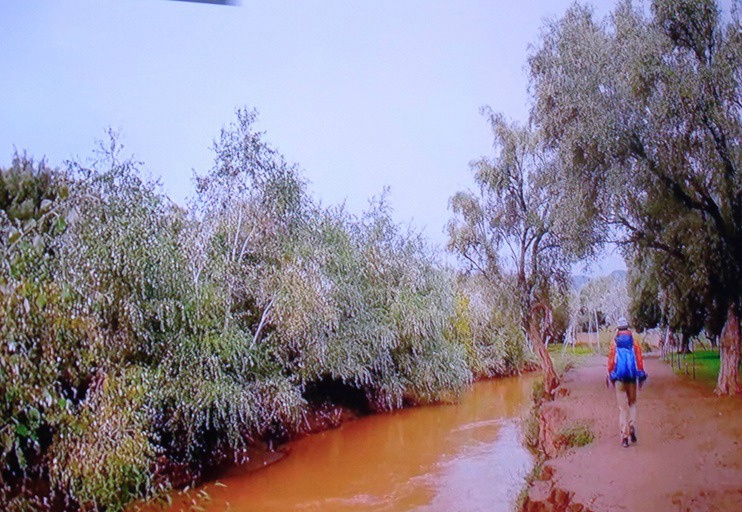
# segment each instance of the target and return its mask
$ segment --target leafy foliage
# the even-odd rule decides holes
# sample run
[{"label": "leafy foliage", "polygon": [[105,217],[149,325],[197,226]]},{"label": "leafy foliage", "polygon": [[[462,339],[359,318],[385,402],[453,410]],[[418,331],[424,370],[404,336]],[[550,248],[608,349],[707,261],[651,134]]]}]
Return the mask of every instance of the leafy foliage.
[{"label": "leafy foliage", "polygon": [[508,289],[506,295],[518,305],[519,323],[529,346],[535,349],[547,378],[546,390],[550,394],[559,383],[545,345],[564,331],[564,321],[555,329],[553,306],[563,301],[567,288],[568,268],[577,256],[590,253],[589,234],[583,233],[578,224],[571,221],[579,210],[579,201],[568,201],[567,190],[554,180],[554,159],[537,134],[526,128],[505,121],[501,116],[486,110],[492,127],[496,157],[492,160],[484,159],[473,165],[478,192],[459,192],[450,199],[454,217],[448,224],[449,248],[467,265],[468,270],[488,280],[498,290]]},{"label": "leafy foliage", "polygon": [[[43,509],[55,503],[70,508],[122,510],[132,499],[153,495],[172,486],[166,461],[193,469],[216,463],[259,440],[282,439],[296,429],[310,405],[305,397],[321,383],[337,382],[366,398],[365,409],[378,410],[451,399],[477,376],[517,372],[524,360],[520,338],[511,339],[507,315],[498,314],[493,299],[478,297],[475,287],[460,286],[453,273],[443,267],[420,234],[396,226],[384,194],[359,218],[340,208],[322,208],[311,199],[298,167],[290,164],[254,128],[256,112],[239,109],[236,121],[224,129],[214,146],[215,166],[196,178],[197,195],[187,209],[173,204],[152,182],[142,178],[141,164],[127,157],[113,132],[91,162],[72,162],[61,172],[17,155],[9,169],[0,171],[0,305],[0,425],[0,505],[10,509]],[[39,481],[50,490],[38,495]]]},{"label": "leafy foliage", "polygon": [[573,209],[577,203],[569,198],[568,193],[554,178],[553,160],[537,135],[528,128],[506,122],[500,115],[485,111],[489,118],[495,141],[496,156],[494,160],[483,159],[474,165],[475,179],[479,189],[478,194],[471,192],[459,192],[450,199],[454,217],[449,223],[449,248],[467,264],[470,270],[478,272],[493,284],[510,287],[510,295],[516,298],[520,306],[520,321],[526,333],[533,305],[542,300],[552,303],[554,298],[565,290],[569,266],[576,256],[584,254],[591,245],[582,243],[587,239],[576,226]]},{"label": "leafy foliage", "polygon": [[591,324],[595,329],[604,324],[616,326],[619,318],[625,316],[629,308],[629,295],[627,289],[627,280],[620,272],[605,276],[598,276],[591,279],[578,291],[573,309],[573,321],[581,326],[584,331],[590,331]]},{"label": "leafy foliage", "polygon": [[499,289],[480,276],[462,276],[459,280],[451,337],[465,345],[468,364],[476,377],[489,377],[517,373],[528,361],[524,333],[520,326],[520,313],[517,303],[509,299],[509,288]]}]

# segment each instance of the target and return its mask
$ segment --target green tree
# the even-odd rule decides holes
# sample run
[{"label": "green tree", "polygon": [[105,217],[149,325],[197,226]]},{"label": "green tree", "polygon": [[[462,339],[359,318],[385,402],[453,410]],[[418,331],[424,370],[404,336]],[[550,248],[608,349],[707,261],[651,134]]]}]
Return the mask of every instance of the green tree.
[{"label": "green tree", "polygon": [[491,377],[518,373],[523,366],[526,357],[524,332],[521,327],[520,311],[517,303],[511,299],[509,284],[502,287],[495,285],[479,274],[460,274],[458,278],[452,338],[466,347],[468,364],[476,377]]},{"label": "green tree", "polygon": [[[53,493],[78,506],[121,509],[133,498],[150,495],[157,489],[151,478],[151,471],[161,446],[154,443],[160,405],[155,398],[162,387],[162,362],[176,346],[173,337],[187,328],[184,296],[187,292],[184,261],[178,234],[182,222],[177,208],[157,190],[157,184],[140,177],[141,164],[123,155],[123,148],[114,132],[110,131],[91,161],[69,163],[70,193],[64,207],[67,228],[53,243],[56,269],[53,275],[54,283],[62,288],[70,304],[70,317],[83,322],[84,336],[68,336],[74,343],[62,361],[63,368],[57,385],[69,401],[70,416],[56,426],[52,443],[47,454],[48,475]],[[63,346],[60,337],[49,346]]]},{"label": "green tree", "polygon": [[625,276],[619,273],[594,277],[581,287],[575,298],[572,323],[584,325],[588,333],[593,325],[597,336],[601,326],[608,325],[615,326],[619,318],[626,315],[629,308],[629,296],[628,296]]},{"label": "green tree", "polygon": [[72,361],[76,357],[75,347],[86,344],[86,321],[76,316],[65,288],[54,282],[53,277],[57,267],[52,247],[57,237],[64,232],[66,225],[62,211],[68,180],[64,173],[47,167],[44,162],[36,164],[25,155],[15,154],[10,168],[0,169],[0,505],[11,503],[18,508],[38,506],[33,497],[28,496],[27,483],[44,474],[43,458],[58,425],[66,421],[69,415],[63,383],[78,379],[80,375]]},{"label": "green tree", "polygon": [[[450,201],[455,217],[448,223],[449,249],[459,256],[471,270],[480,273],[495,286],[506,289],[518,305],[520,325],[538,355],[547,378],[546,389],[549,393],[559,384],[545,345],[544,336],[554,336],[549,330],[551,305],[554,296],[565,291],[569,267],[574,255],[567,241],[575,235],[574,224],[565,223],[564,207],[577,207],[577,202],[568,202],[568,192],[554,181],[553,161],[537,136],[528,128],[506,122],[501,116],[486,111],[493,131],[496,156],[494,160],[483,159],[474,164],[475,178],[479,192],[458,192]],[[549,326],[536,325],[544,322]]]},{"label": "green tree", "polygon": [[742,194],[740,136],[742,132],[741,77],[742,32],[738,17],[725,24],[715,1],[652,1],[650,17],[624,0],[603,23],[595,20],[590,9],[576,4],[560,19],[546,25],[540,44],[529,59],[535,102],[532,115],[559,154],[566,180],[583,182],[596,204],[593,226],[609,223],[622,231],[625,243],[653,260],[661,273],[671,275],[690,269],[691,300],[701,297],[709,317],[727,317],[721,342],[722,362],[716,394],[732,394],[741,391],[739,379],[740,345],[739,330],[742,272]]},{"label": "green tree", "polygon": [[630,297],[629,314],[635,327],[642,330],[665,326],[666,320],[663,313],[659,284],[654,276],[643,267],[649,263],[641,259],[635,259],[630,266],[627,275],[627,282]]},{"label": "green tree", "polygon": [[27,221],[31,219],[38,220],[48,212],[53,203],[59,199],[66,197],[68,191],[64,174],[48,167],[44,161],[35,164],[33,160],[25,154],[20,155],[15,153],[10,166],[0,172],[0,208],[10,221]]},{"label": "green tree", "polygon": [[660,326],[670,330],[670,333],[679,333],[681,338],[680,347],[681,352],[688,352],[690,348],[690,339],[705,329],[707,334],[713,338],[720,334],[718,323],[714,324],[712,314],[707,308],[708,298],[699,295],[699,289],[705,290],[695,284],[699,277],[696,273],[688,273],[679,268],[672,272],[667,272],[676,262],[670,260],[666,254],[652,254],[648,257],[637,254],[633,256],[630,283],[633,290],[631,306],[631,314],[637,323],[637,327],[650,328]]}]

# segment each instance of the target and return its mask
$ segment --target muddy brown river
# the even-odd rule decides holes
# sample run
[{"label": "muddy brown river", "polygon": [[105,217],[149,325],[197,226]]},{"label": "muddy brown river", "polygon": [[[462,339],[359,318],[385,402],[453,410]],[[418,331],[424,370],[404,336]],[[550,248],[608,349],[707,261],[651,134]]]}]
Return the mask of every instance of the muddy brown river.
[{"label": "muddy brown river", "polygon": [[[476,383],[457,404],[421,407],[366,417],[345,424],[337,429],[309,436],[287,445],[288,456],[255,472],[233,468],[220,477],[217,483],[210,483],[190,493],[188,502],[199,494],[210,498],[198,500],[196,510],[223,511],[426,511],[510,511],[532,463],[531,455],[520,445],[520,416],[528,405],[533,377],[517,377]],[[174,510],[181,510],[186,504],[176,496]]]}]

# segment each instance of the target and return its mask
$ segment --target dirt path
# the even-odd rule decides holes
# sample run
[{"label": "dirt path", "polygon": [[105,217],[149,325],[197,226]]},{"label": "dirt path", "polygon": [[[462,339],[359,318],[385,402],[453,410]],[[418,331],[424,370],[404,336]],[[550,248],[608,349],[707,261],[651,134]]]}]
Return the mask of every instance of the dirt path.
[{"label": "dirt path", "polygon": [[547,462],[545,466],[553,468],[551,480],[555,487],[574,494],[571,502],[582,504],[595,512],[612,511],[742,511],[742,397],[716,398],[708,387],[676,376],[667,364],[651,355],[645,359],[645,368],[650,377],[638,397],[637,429],[638,443],[626,449],[619,445],[617,408],[614,389],[605,387],[605,357],[593,357],[586,364],[567,373],[563,385],[570,391],[568,396],[559,398],[548,405],[568,421],[584,421],[591,425],[595,435],[595,441],[587,446],[569,451]]}]

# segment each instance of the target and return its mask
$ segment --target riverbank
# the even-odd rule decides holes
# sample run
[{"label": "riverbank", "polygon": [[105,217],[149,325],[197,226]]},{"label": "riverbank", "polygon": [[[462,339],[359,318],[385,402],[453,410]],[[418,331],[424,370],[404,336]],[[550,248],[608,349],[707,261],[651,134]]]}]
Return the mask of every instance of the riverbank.
[{"label": "riverbank", "polygon": [[[512,510],[522,480],[531,467],[532,458],[519,440],[519,420],[528,404],[535,375],[478,381],[455,403],[412,407],[363,417],[343,423],[337,428],[302,437],[281,447],[286,457],[255,472],[243,467],[225,468],[218,480],[184,493],[173,493],[169,510],[186,510],[195,505],[197,510],[214,511],[233,510],[262,512],[296,510],[331,512],[353,511],[487,511],[504,512]],[[161,508],[143,506],[131,509],[162,512]]]},{"label": "riverbank", "polygon": [[[314,436],[342,427],[347,423],[378,416],[382,417],[420,408],[456,407],[461,397],[452,394],[444,400],[429,404],[409,404],[391,411],[372,411],[360,393],[347,392],[349,388],[337,389],[323,388],[321,392],[308,395],[312,403],[303,413],[301,421],[291,429],[282,428],[272,432],[273,436],[255,440],[252,444],[240,450],[216,452],[207,466],[195,468],[186,464],[178,464],[161,456],[155,469],[154,478],[168,483],[171,491],[158,494],[146,500],[135,501],[126,508],[130,511],[155,510],[151,505],[165,504],[175,500],[179,507],[185,504],[198,506],[205,499],[191,490],[210,488],[213,492],[215,483],[221,483],[228,475],[245,475],[261,469],[280,461],[292,452],[294,446],[308,436]],[[520,372],[475,380],[463,394],[469,393],[478,384],[501,382],[516,378],[532,380],[536,377],[538,369],[535,363],[527,361]]]},{"label": "riverbank", "polygon": [[[565,373],[559,397],[542,405],[539,415],[540,430],[539,437],[547,456],[538,479],[530,486],[523,511],[580,511],[607,512],[631,510],[696,512],[738,510],[742,507],[742,397],[714,397],[712,389],[706,384],[675,375],[670,366],[651,354],[644,359],[649,379],[638,397],[637,430],[638,442],[627,449],[620,446],[615,391],[605,386],[605,357],[590,356],[578,367]],[[587,424],[595,437],[589,445],[570,449],[553,442],[554,434],[567,424]]]}]

